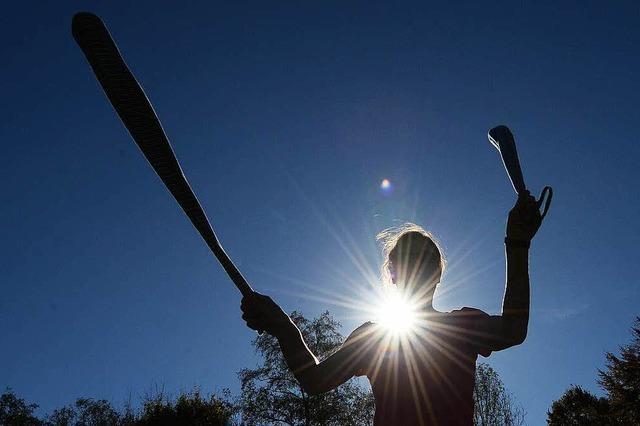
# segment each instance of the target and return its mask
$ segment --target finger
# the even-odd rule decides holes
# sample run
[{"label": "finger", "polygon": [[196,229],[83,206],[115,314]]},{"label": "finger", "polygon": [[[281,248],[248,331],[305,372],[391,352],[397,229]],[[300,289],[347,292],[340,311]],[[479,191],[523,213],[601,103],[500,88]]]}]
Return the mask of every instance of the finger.
[{"label": "finger", "polygon": [[259,324],[264,326],[265,324],[265,323],[264,319],[260,318],[252,317],[247,317],[242,319],[248,324]]},{"label": "finger", "polygon": [[265,317],[259,313],[255,313],[249,312],[250,313],[245,313],[242,315],[242,319],[246,321],[263,321],[261,322],[267,321]]},{"label": "finger", "polygon": [[253,330],[257,330],[256,331],[261,328],[257,324],[253,323],[247,322],[247,327]]},{"label": "finger", "polygon": [[261,299],[253,298],[248,298],[247,300],[243,299],[241,303],[241,308],[244,312],[244,310],[249,311],[254,311],[263,310],[264,304]]},{"label": "finger", "polygon": [[241,306],[241,311],[246,314],[256,314],[261,311],[254,306]]},{"label": "finger", "polygon": [[519,197],[516,203],[515,208],[520,209],[526,209],[530,207],[531,206],[536,205],[536,201],[534,197],[530,195],[524,195]]},{"label": "finger", "polygon": [[243,297],[241,301],[241,305],[251,305],[256,303],[257,297],[256,299],[256,294],[255,292],[251,292]]},{"label": "finger", "polygon": [[534,197],[532,195],[525,200],[525,203],[524,203],[527,208],[533,207],[537,208],[537,203]]},{"label": "finger", "polygon": [[270,297],[262,295],[256,292],[253,292],[243,298],[241,304],[250,305],[263,305],[265,302]]},{"label": "finger", "polygon": [[531,198],[532,199],[525,199],[518,203],[514,209],[516,214],[521,216],[526,217],[536,214],[536,212],[539,212],[539,209],[535,199]]},{"label": "finger", "polygon": [[530,220],[534,220],[539,217],[541,217],[541,214],[538,205],[534,202],[533,204],[527,205],[525,210],[524,213],[525,218],[530,221]]},{"label": "finger", "polygon": [[265,328],[264,324],[262,324],[258,322],[247,322],[247,326],[252,329],[257,331],[260,330],[264,330]]},{"label": "finger", "polygon": [[510,213],[512,213],[516,215],[521,215],[525,209],[526,207],[526,203],[524,199],[525,198],[519,197],[517,201],[513,207]]}]

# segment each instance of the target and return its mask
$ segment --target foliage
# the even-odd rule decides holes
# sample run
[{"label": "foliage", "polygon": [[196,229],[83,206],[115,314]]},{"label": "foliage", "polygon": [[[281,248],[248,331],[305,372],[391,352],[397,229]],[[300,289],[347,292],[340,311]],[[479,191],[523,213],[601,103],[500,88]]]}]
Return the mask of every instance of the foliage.
[{"label": "foliage", "polygon": [[561,398],[554,402],[547,414],[548,425],[636,425],[640,424],[640,317],[636,317],[632,332],[632,342],[620,348],[620,357],[610,352],[606,353],[606,368],[598,373],[598,383],[606,393],[606,397],[599,398],[577,386],[573,386],[565,392]]},{"label": "foliage", "polygon": [[561,398],[553,402],[551,409],[547,414],[547,421],[549,426],[596,426],[614,424],[610,419],[610,410],[608,401],[604,398],[599,398],[578,386],[572,386],[565,392]]},{"label": "foliage", "polygon": [[198,388],[187,394],[181,394],[174,403],[162,393],[146,399],[144,403],[142,412],[132,424],[136,426],[156,425],[161,426],[178,425],[224,425],[229,424],[235,410],[230,400],[211,395],[208,399],[203,396]]},{"label": "foliage", "polygon": [[[312,396],[306,394],[287,367],[276,339],[270,335],[264,334],[256,337],[253,343],[257,352],[262,356],[262,364],[254,369],[244,369],[239,372],[241,391],[239,402],[243,420],[248,425],[280,424],[299,425],[356,425],[371,424],[373,418],[374,404],[371,392],[362,388],[355,380],[351,380],[334,390],[320,395]],[[320,358],[330,355],[342,344],[343,339],[338,330],[340,326],[327,312],[310,321],[295,311],[291,317],[301,331],[311,351]]]},{"label": "foliage", "polygon": [[620,348],[620,353],[619,357],[610,352],[606,352],[606,371],[599,370],[598,382],[606,393],[614,416],[623,424],[640,424],[640,317],[636,317],[632,332],[632,342]]},{"label": "foliage", "polygon": [[5,393],[0,396],[0,425],[7,426],[37,426],[42,424],[40,420],[33,415],[34,410],[38,408],[38,404],[27,404],[23,399],[19,398],[8,388]]},{"label": "foliage", "polygon": [[56,410],[49,416],[45,422],[46,425],[57,426],[68,426],[73,425],[82,426],[86,425],[97,426],[108,426],[117,425],[122,423],[121,415],[114,409],[108,401],[104,400],[95,400],[87,398],[78,398],[74,405],[69,405]]},{"label": "foliage", "polygon": [[521,406],[515,402],[514,398],[505,388],[497,372],[488,365],[483,363],[477,364],[474,391],[474,425],[481,426],[519,426],[524,424],[525,413]]},{"label": "foliage", "polygon": [[162,392],[146,398],[143,403],[142,409],[137,414],[127,405],[122,412],[117,411],[108,401],[83,398],[77,399],[75,403],[55,410],[43,420],[33,416],[33,411],[37,408],[37,404],[27,404],[8,389],[0,398],[0,425],[5,426],[145,426],[152,425],[156,426],[183,425],[201,426],[208,425],[229,425],[235,412],[233,405],[229,400],[227,395],[221,397],[214,395],[205,398],[197,388],[189,393],[182,393],[175,401],[165,396]]}]

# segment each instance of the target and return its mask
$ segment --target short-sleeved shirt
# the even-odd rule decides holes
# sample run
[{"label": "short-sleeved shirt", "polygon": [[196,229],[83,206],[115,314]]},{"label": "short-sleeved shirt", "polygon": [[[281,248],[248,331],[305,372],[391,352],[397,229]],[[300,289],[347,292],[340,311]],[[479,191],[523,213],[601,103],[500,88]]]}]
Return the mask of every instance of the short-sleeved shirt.
[{"label": "short-sleeved shirt", "polygon": [[369,334],[358,358],[359,374],[367,376],[371,383],[376,405],[374,425],[473,425],[473,393],[477,355],[489,356],[491,352],[491,339],[481,332],[482,323],[489,317],[486,313],[471,307],[447,313],[431,314],[418,331],[404,336],[394,336],[381,329]]}]

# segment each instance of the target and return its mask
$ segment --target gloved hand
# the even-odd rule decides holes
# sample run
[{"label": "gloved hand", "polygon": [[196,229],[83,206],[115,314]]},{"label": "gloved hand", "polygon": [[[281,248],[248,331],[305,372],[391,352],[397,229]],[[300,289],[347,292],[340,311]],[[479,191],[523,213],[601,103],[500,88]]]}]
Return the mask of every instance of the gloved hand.
[{"label": "gloved hand", "polygon": [[242,318],[246,321],[248,327],[259,332],[266,332],[276,337],[292,323],[288,315],[268,296],[253,291],[249,296],[243,297],[241,302]]},{"label": "gloved hand", "polygon": [[506,231],[507,240],[518,242],[529,243],[535,235],[542,223],[542,218],[538,204],[533,196],[532,197],[528,192],[519,196],[514,206],[509,213]]}]

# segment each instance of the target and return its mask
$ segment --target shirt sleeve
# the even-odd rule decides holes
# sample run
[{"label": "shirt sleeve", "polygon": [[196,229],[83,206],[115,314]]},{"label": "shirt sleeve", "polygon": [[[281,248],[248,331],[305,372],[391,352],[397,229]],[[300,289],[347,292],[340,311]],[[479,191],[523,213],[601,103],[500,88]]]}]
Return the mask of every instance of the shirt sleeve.
[{"label": "shirt sleeve", "polygon": [[462,337],[471,350],[487,358],[492,352],[491,348],[493,344],[492,337],[485,332],[485,324],[489,321],[490,315],[481,310],[469,307],[465,307],[460,310],[454,312],[456,319],[456,325],[459,327]]}]

